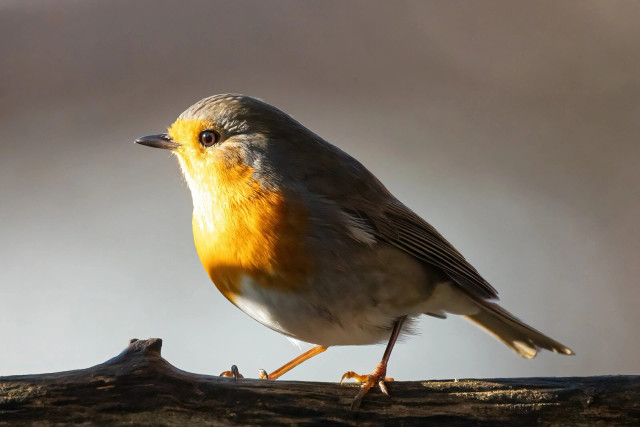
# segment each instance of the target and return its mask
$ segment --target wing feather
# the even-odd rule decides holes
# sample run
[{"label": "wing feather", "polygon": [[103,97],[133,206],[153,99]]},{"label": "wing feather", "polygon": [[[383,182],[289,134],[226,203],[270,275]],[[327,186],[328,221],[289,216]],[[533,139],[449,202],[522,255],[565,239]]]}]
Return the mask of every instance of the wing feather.
[{"label": "wing feather", "polygon": [[463,288],[471,294],[484,299],[498,299],[497,292],[457,250],[432,226],[400,202],[394,199],[384,207],[381,214],[374,217],[369,216],[360,211],[357,215],[361,218],[366,218],[375,234],[376,238],[400,249],[420,260],[441,269]]},{"label": "wing feather", "polygon": [[[497,299],[497,292],[436,229],[396,199],[372,173],[356,160],[338,148],[312,134],[315,144],[305,145],[305,149],[315,162],[300,162],[286,163],[291,174],[285,182],[304,183],[307,196],[331,201],[337,209],[351,216],[356,220],[361,218],[363,224],[367,224],[376,240],[384,241],[426,263],[439,268],[464,289],[472,295],[484,299]],[[331,174],[332,180],[327,179],[327,173]]]}]

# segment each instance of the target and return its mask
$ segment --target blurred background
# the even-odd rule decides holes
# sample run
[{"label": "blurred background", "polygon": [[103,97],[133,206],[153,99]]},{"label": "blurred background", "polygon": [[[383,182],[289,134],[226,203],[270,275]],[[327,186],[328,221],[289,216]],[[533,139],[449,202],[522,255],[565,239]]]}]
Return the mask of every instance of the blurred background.
[{"label": "blurred background", "polygon": [[[367,165],[399,199],[436,226],[499,291],[503,305],[527,322],[576,350],[574,358],[545,353],[526,361],[462,318],[423,318],[419,335],[395,347],[388,374],[402,380],[478,377],[640,374],[640,285],[640,169],[640,3],[631,1],[451,1],[267,1],[115,1],[103,2],[4,0],[0,9],[0,375],[58,371],[92,366],[120,353],[130,338],[163,337],[163,357],[183,370],[216,375],[236,363],[245,375],[255,377],[260,367],[271,371],[301,351],[285,338],[255,322],[226,301],[211,284],[195,253],[191,229],[191,197],[170,153],[134,145],[135,137],[161,132],[189,105],[210,94],[236,92],[257,96],[281,108]],[[384,346],[334,348],[293,370],[284,379],[337,381],[346,369],[368,373],[380,361]]]}]

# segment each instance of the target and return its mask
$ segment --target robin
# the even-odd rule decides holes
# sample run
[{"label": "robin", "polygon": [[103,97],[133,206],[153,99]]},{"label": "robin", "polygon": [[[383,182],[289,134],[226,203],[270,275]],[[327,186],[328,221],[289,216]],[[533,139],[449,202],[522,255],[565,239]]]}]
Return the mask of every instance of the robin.
[{"label": "robin", "polygon": [[[353,378],[363,384],[351,407],[356,411],[368,390],[377,384],[386,395],[386,372],[391,351],[399,335],[409,332],[411,322],[422,314],[444,319],[449,314],[462,315],[476,323],[523,357],[532,359],[540,348],[568,355],[574,354],[570,348],[532,328],[497,304],[497,292],[437,230],[393,196],[371,172],[354,158],[318,136],[284,112],[254,97],[225,93],[205,98],[185,110],[164,134],[141,137],[135,143],[172,151],[177,157],[193,197],[193,233],[197,253],[210,278],[224,297],[258,322],[291,338],[315,344],[313,348],[263,378],[275,379],[306,360],[336,345],[361,345],[388,342],[381,361],[369,376],[348,371],[341,380]],[[238,376],[237,368],[222,374]]]}]

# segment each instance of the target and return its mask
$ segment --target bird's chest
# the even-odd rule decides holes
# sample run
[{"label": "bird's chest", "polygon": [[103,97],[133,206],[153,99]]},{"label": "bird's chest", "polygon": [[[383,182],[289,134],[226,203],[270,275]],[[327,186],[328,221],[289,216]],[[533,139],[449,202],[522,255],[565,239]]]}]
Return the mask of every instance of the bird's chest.
[{"label": "bird's chest", "polygon": [[226,187],[223,191],[194,194],[193,233],[195,245],[201,261],[215,285],[233,303],[242,292],[242,281],[249,276],[257,286],[280,291],[294,291],[304,283],[311,267],[304,240],[307,226],[307,217],[302,206],[286,200],[281,193],[264,189],[257,182],[248,182],[232,188]]}]

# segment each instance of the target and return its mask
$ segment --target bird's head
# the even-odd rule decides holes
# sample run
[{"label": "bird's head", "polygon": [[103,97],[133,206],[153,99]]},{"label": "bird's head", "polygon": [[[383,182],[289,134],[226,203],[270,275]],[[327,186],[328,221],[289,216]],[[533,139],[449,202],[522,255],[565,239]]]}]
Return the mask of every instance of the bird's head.
[{"label": "bird's head", "polygon": [[167,133],[147,136],[136,139],[136,143],[157,148],[168,149],[177,155],[184,174],[192,191],[203,189],[210,191],[212,187],[219,187],[247,176],[268,177],[272,186],[277,186],[278,176],[276,169],[281,170],[295,151],[296,141],[307,141],[318,138],[290,116],[276,108],[256,98],[242,95],[227,94],[212,96],[199,101],[184,111],[168,129]]}]

